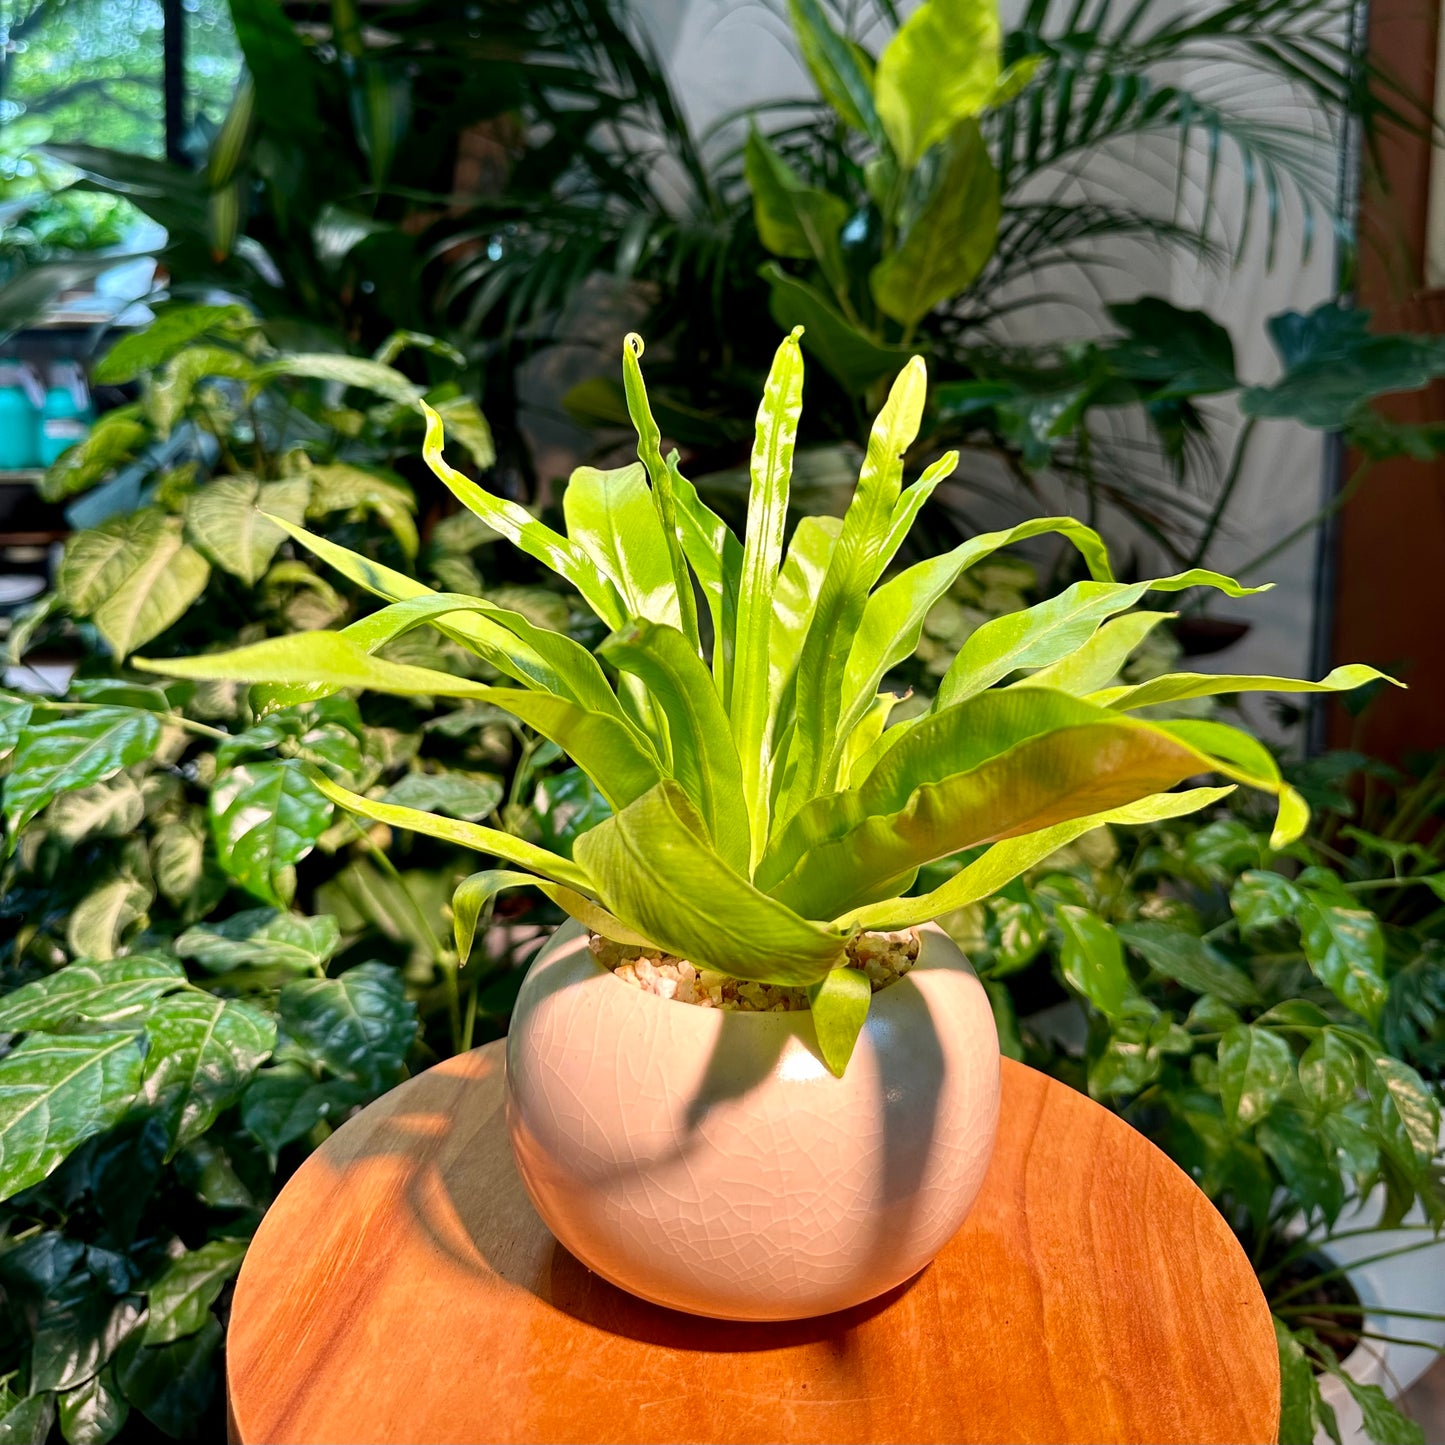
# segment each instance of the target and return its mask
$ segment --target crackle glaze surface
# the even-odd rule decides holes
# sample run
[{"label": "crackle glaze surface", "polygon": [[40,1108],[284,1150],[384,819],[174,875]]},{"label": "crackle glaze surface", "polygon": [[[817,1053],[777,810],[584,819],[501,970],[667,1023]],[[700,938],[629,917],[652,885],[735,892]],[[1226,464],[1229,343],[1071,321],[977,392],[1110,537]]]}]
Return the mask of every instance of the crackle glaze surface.
[{"label": "crackle glaze surface", "polygon": [[561,1243],[599,1275],[649,1300],[693,1313],[740,1320],[792,1320],[850,1307],[897,1286],[928,1264],[961,1225],[985,1178],[997,1131],[1000,1087],[997,1037],[987,997],[963,955],[940,930],[925,930],[919,960],[904,978],[876,995],[844,1079],[835,1078],[818,1058],[809,1012],[747,1013],[698,1008],[629,988],[595,963],[579,925],[558,931],[533,965],[516,1005],[507,1046],[507,1118],[518,1170],[538,1211]]}]

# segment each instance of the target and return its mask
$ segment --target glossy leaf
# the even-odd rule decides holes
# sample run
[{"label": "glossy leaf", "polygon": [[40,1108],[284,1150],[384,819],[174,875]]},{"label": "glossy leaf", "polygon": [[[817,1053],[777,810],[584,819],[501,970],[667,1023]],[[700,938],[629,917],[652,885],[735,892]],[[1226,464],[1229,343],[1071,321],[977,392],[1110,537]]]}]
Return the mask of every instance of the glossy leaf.
[{"label": "glossy leaf", "polygon": [[845,671],[844,705],[839,724],[839,738],[845,738],[876,695],[886,673],[916,651],[926,616],[965,571],[1000,550],[1048,533],[1059,533],[1077,547],[1095,581],[1113,581],[1104,543],[1096,532],[1071,518],[1041,518],[1009,529],[976,536],[951,551],[916,564],[876,588],[867,601]]},{"label": "glossy leaf", "polygon": [[867,1017],[872,991],[868,977],[862,970],[850,967],[834,968],[820,981],[809,988],[808,995],[816,1039],[824,1061],[835,1076],[842,1077]]},{"label": "glossy leaf", "polygon": [[[941,681],[934,704],[936,712],[988,689],[1020,668],[1046,667],[1065,659],[1093,638],[1104,620],[1134,606],[1148,591],[1179,591],[1195,586],[1211,586],[1234,598],[1253,592],[1221,574],[1196,569],[1171,577],[1129,584],[1079,582],[1047,601],[985,622],[966,639]],[[1091,697],[1089,701],[1105,706],[1108,694]]]},{"label": "glossy leaf", "polygon": [[600,654],[621,671],[638,677],[666,719],[672,754],[672,773],[702,814],[716,850],[730,866],[745,872],[749,857],[749,821],[745,798],[743,773],[726,714],[706,667],[681,632],[669,627],[645,622],[608,637],[599,650]]},{"label": "glossy leaf", "polygon": [[758,414],[751,464],[752,477],[741,571],[729,715],[743,777],[744,796],[750,819],[752,857],[760,856],[767,839],[770,768],[768,727],[769,669],[773,599],[782,553],[793,454],[801,407],[803,370],[796,332],[782,342],[773,361]]},{"label": "glossy leaf", "polygon": [[190,992],[163,1000],[146,1017],[149,1042],[143,1085],[145,1101],[165,1121],[172,1154],[182,1145],[206,1133],[222,1110],[234,1103],[258,1066],[269,1056],[277,1035],[274,1020],[248,1004]]},{"label": "glossy leaf", "polygon": [[216,923],[199,924],[178,935],[174,946],[179,957],[195,960],[208,974],[223,974],[238,967],[278,968],[293,972],[319,971],[340,946],[340,930],[336,919],[329,915],[303,916],[267,908],[244,910]]},{"label": "glossy leaf", "polygon": [[0,1060],[0,1198],[7,1198],[48,1176],[64,1158],[89,1137],[112,1126],[126,1112],[140,1085],[144,1042],[133,1032],[66,1035],[31,1034]]},{"label": "glossy leaf", "polygon": [[209,797],[212,832],[218,864],[247,891],[278,907],[287,907],[295,891],[294,865],[309,853],[331,820],[331,805],[297,764],[290,762],[257,762],[236,767],[219,778]]},{"label": "glossy leaf", "polygon": [[209,1311],[225,1284],[239,1269],[247,1249],[247,1241],[240,1239],[217,1239],[187,1251],[171,1264],[149,1290],[149,1311],[143,1342],[149,1346],[164,1344],[199,1331],[209,1317]]},{"label": "glossy leaf", "polygon": [[123,708],[100,707],[91,711],[65,714],[50,721],[34,722],[22,729],[3,788],[4,812],[13,847],[14,835],[58,793],[91,785],[151,756],[160,742],[162,729],[153,713]]},{"label": "glossy leaf", "polygon": [[1354,1049],[1331,1029],[1323,1029],[1309,1044],[1298,1063],[1298,1077],[1304,1097],[1319,1110],[1330,1112],[1341,1109],[1355,1097],[1361,1076],[1360,1065]]},{"label": "glossy leaf", "polygon": [[137,1017],[160,997],[186,984],[185,970],[173,960],[160,956],[141,954],[102,962],[77,961],[0,996],[0,1032],[62,1029],[76,1019],[93,1025],[112,1026]]},{"label": "glossy leaf", "polygon": [[1289,1044],[1279,1035],[1263,1027],[1241,1024],[1230,1029],[1220,1041],[1218,1049],[1218,1083],[1226,1119],[1238,1127],[1245,1128],[1260,1122],[1282,1096],[1294,1075],[1295,1059]]},{"label": "glossy leaf", "polygon": [[641,934],[672,953],[745,979],[792,985],[812,984],[841,962],[848,934],[809,922],[761,892],[722,861],[706,840],[700,820],[675,784],[663,783],[577,840],[575,856],[593,880],[602,904]]},{"label": "glossy leaf", "polygon": [[312,1069],[293,1061],[263,1068],[254,1075],[241,1097],[240,1112],[243,1125],[273,1157],[287,1144],[308,1135],[318,1123],[338,1120],[353,1106],[367,1102],[366,1092],[355,1084],[333,1078],[318,1082]]},{"label": "glossy leaf", "polygon": [[112,959],[120,951],[124,939],[145,924],[148,909],[154,897],[149,885],[126,873],[118,873],[104,879],[76,904],[66,923],[66,943],[74,955],[102,960]]},{"label": "glossy leaf", "polygon": [[1122,808],[1092,815],[995,844],[936,889],[922,895],[895,898],[850,911],[835,921],[836,925],[868,930],[892,930],[915,926],[987,898],[1076,838],[1107,824],[1143,824],[1186,815],[1221,800],[1233,791],[1232,787],[1195,789],[1156,795]]},{"label": "glossy leaf", "polygon": [[0,1440],[6,1445],[44,1445],[50,1435],[56,1411],[55,1395],[45,1392],[9,1403],[8,1408],[0,1405]]},{"label": "glossy leaf", "polygon": [[1440,1108],[1418,1072],[1409,1065],[1387,1054],[1372,1051],[1364,1061],[1365,1081],[1381,1142],[1386,1152],[1412,1175],[1427,1167],[1439,1149]]},{"label": "glossy leaf", "polygon": [[1130,655],[1158,625],[1177,614],[1139,610],[1107,621],[1085,642],[1058,660],[1031,673],[1019,685],[1051,687],[1078,696],[1089,696],[1108,686],[1115,678]]},{"label": "glossy leaf", "polygon": [[1213,995],[1227,1004],[1242,1007],[1260,1002],[1259,994],[1249,975],[1196,935],[1160,922],[1142,920],[1138,922],[1119,924],[1117,932],[1126,945],[1145,959],[1157,973],[1177,981],[1197,993]]},{"label": "glossy leaf", "polygon": [[681,625],[677,597],[662,530],[641,463],[606,471],[588,467],[577,468],[570,477],[563,498],[568,537],[594,559],[597,566],[616,583],[629,616],[675,626]]},{"label": "glossy leaf", "polygon": [[1248,932],[1294,922],[1298,919],[1303,900],[1298,890],[1292,882],[1281,875],[1263,870],[1247,870],[1240,874],[1230,891],[1231,909],[1241,928]]},{"label": "glossy leaf", "polygon": [[1060,963],[1066,981],[1107,1017],[1113,1019],[1121,1015],[1128,1003],[1139,996],[1126,966],[1120,938],[1107,923],[1089,910],[1071,905],[1061,905],[1055,913],[1062,940]]},{"label": "glossy leaf", "polygon": [[921,359],[915,358],[897,377],[871,431],[858,483],[828,563],[798,659],[795,710],[799,721],[790,756],[794,775],[777,808],[780,819],[787,819],[827,781],[827,768],[834,751],[847,658],[860,625],[869,593],[889,559],[880,553],[901,491],[903,456],[917,435],[926,398],[927,374]]},{"label": "glossy leaf", "polygon": [[122,1351],[117,1363],[118,1378],[127,1400],[154,1425],[174,1438],[184,1438],[193,1434],[197,1422],[211,1401],[216,1384],[210,1363],[222,1341],[222,1328],[213,1316],[206,1319],[199,1332],[160,1346],[135,1345],[139,1337],[132,1336],[132,1347]]},{"label": "glossy leaf", "polygon": [[743,554],[742,544],[724,522],[702,501],[692,483],[681,475],[674,454],[668,460],[677,514],[680,545],[702,591],[711,616],[713,635],[712,675],[725,706],[730,706],[733,660],[736,637],[736,620]]},{"label": "glossy leaf", "polygon": [[407,999],[400,971],[379,963],[363,963],[333,978],[307,979],[287,984],[280,994],[280,1022],[290,1042],[303,1050],[308,1059],[342,1080],[356,1084],[373,1096],[397,1082],[416,1031],[416,1007]]},{"label": "glossy leaf", "polygon": [[795,712],[797,669],[803,644],[816,609],[831,556],[842,529],[842,519],[824,516],[801,517],[791,536],[775,588],[769,668],[769,709],[775,746]]},{"label": "glossy leaf", "polygon": [[1093,695],[1092,700],[1117,709],[1131,709],[1194,698],[1244,692],[1311,693],[1349,691],[1377,680],[1400,684],[1377,669],[1361,664],[1352,664],[1336,668],[1318,682],[1280,677],[1216,674],[1168,674],[1137,685],[1107,689]]},{"label": "glossy leaf", "polygon": [[928,202],[922,207],[898,246],[875,265],[869,276],[870,292],[881,311],[910,329],[937,305],[960,294],[974,281],[994,251],[1001,212],[998,175],[976,122],[964,121],[949,141],[944,165]]},{"label": "glossy leaf", "polygon": [[755,874],[759,886],[809,917],[829,917],[877,898],[876,889],[924,863],[977,844],[1051,827],[1075,817],[1119,808],[1167,788],[1200,769],[1200,757],[1161,730],[1138,725],[1122,729],[1102,709],[1048,690],[1011,689],[975,698],[922,721],[907,732],[855,789],[814,799],[777,837]]},{"label": "glossy leaf", "polygon": [[124,1426],[129,1416],[130,1407],[120,1390],[111,1368],[104,1368],[90,1379],[59,1396],[59,1418],[62,1434],[69,1445],[108,1445]]},{"label": "glossy leaf", "polygon": [[640,368],[644,341],[635,333],[629,333],[624,339],[622,351],[624,391],[628,413],[638,437],[638,458],[644,465],[651,483],[651,496],[660,526],[664,552],[672,577],[674,602],[679,615],[678,626],[690,646],[700,651],[700,642],[692,583],[678,535],[677,503],[673,493],[673,472],[664,460],[660,448],[661,434],[649,404]]},{"label": "glossy leaf", "polygon": [[125,1340],[136,1332],[141,1313],[138,1300],[134,1296],[118,1298],[88,1271],[76,1271],[43,1303],[36,1321],[30,1359],[30,1388],[37,1393],[73,1389],[98,1373]]},{"label": "glossy leaf", "polygon": [[278,515],[299,525],[304,515],[310,485],[304,477],[262,483],[248,477],[225,477],[210,483],[193,494],[186,505],[186,528],[191,541],[215,563],[250,585],[255,585],[265,572],[286,534],[262,513]]},{"label": "glossy leaf", "polygon": [[900,163],[910,170],[930,147],[948,135],[961,120],[975,117],[993,101],[1000,74],[1000,27],[996,0],[924,0],[899,28],[879,56],[875,80],[876,108]]},{"label": "glossy leaf", "polygon": [[1305,954],[1313,972],[1345,1006],[1367,1020],[1373,1026],[1377,1024],[1388,993],[1385,977],[1385,943],[1378,919],[1368,909],[1352,906],[1348,896],[1340,900],[1312,889],[1304,889],[1304,904],[1297,915]]}]

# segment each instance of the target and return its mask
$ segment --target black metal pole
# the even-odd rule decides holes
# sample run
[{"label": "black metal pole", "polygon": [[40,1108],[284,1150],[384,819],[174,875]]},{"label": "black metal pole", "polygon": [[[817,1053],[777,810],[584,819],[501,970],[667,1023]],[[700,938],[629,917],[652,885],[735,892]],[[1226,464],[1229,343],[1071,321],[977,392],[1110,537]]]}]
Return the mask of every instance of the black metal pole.
[{"label": "black metal pole", "polygon": [[186,164],[189,160],[184,148],[186,130],[184,62],[185,58],[185,15],[182,0],[162,0],[163,20],[163,96],[165,148],[166,157],[174,163]]}]

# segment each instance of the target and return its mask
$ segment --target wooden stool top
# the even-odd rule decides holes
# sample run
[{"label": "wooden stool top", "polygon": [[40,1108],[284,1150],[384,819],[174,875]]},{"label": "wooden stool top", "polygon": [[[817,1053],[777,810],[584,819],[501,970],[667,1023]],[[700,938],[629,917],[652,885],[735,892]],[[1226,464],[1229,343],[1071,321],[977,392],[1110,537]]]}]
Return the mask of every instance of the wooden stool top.
[{"label": "wooden stool top", "polygon": [[262,1223],[238,1279],[227,1348],[232,1434],[239,1442],[1274,1441],[1279,1417],[1279,1369],[1270,1315],[1248,1261],[1219,1215],[1183,1172],[1125,1122],[1066,1086],[1005,1060],[999,1142],[983,1191],[963,1228],[930,1268],[881,1300],[817,1320],[745,1325],[684,1316],[635,1299],[593,1275],[555,1243],[533,1210],[513,1167],[503,1116],[503,1046],[496,1043],[444,1063],[407,1082],[339,1129],[296,1173]]}]

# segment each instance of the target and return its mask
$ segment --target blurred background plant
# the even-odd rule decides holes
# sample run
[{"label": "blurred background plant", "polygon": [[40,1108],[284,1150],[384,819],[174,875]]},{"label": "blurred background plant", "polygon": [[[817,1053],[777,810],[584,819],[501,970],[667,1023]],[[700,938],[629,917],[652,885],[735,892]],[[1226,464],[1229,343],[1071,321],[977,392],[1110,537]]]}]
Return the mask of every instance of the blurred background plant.
[{"label": "blurred background plant", "polygon": [[[1328,156],[1347,127],[1420,116],[1362,63],[1345,1],[1261,0],[1173,9],[1032,2],[1007,26],[988,3],[854,6],[791,0],[786,15],[818,94],[695,129],[635,14],[617,0],[373,6],[198,0],[189,26],[188,113],[177,127],[151,82],[157,6],[63,4],[10,7],[0,80],[3,114],[0,333],[108,263],[94,248],[153,253],[161,266],[150,321],[103,343],[91,379],[110,409],[38,484],[71,533],[46,596],[12,616],[0,735],[7,856],[0,900],[0,1236],[0,1429],[17,1439],[220,1438],[219,1354],[230,1279],[274,1190],[336,1123],[412,1070],[501,1032],[528,952],[556,918],[545,901],[512,895],[463,972],[448,949],[444,903],[467,863],[443,845],[338,820],[298,767],[309,761],[359,791],[498,825],[558,848],[601,817],[599,799],[545,744],[485,709],[156,686],[124,665],[139,645],[157,657],[356,619],[371,607],[363,586],[306,562],[262,509],[448,590],[486,595],[595,643],[569,598],[440,499],[415,462],[424,394],[491,489],[547,511],[568,451],[609,452],[625,412],[606,374],[623,330],[645,332],[657,417],[725,513],[738,502],[755,398],[781,325],[803,323],[812,361],[798,496],[847,495],[872,394],[913,347],[938,380],[912,470],[956,443],[968,449],[967,489],[939,492],[922,531],[940,551],[993,515],[1060,494],[1122,546],[1202,559],[1227,528],[1257,422],[1279,417],[1349,436],[1362,462],[1342,507],[1379,457],[1439,454],[1440,428],[1388,420],[1375,401],[1445,372],[1440,342],[1368,333],[1364,315],[1336,302],[1270,322],[1279,374],[1251,385],[1224,326],[1158,296],[1106,308],[1098,287],[1116,242],[1232,263],[1261,234],[1279,263],[1352,237]],[[1330,1233],[1441,1218],[1428,1129],[1441,1085],[1445,964],[1438,762],[1416,781],[1349,753],[1294,762],[1323,819],[1307,843],[1278,857],[1250,811],[1090,840],[952,926],[981,964],[1008,1049],[1115,1107],[1193,1172],[1251,1250],[1281,1320],[1286,1442],[1329,1422],[1315,1376],[1379,1323],[1296,1271]],[[893,681],[925,700],[943,662],[982,621],[1026,605],[1050,556],[979,567],[925,618],[919,652]],[[1202,153],[1205,197],[1241,156],[1246,202],[1222,228],[1223,206],[1180,207],[1176,179]],[[1045,345],[1017,341],[1013,320],[1063,293],[1082,299],[1078,337]],[[1166,670],[1189,630],[1166,622],[1126,664],[1129,682]],[[473,664],[423,628],[392,645],[394,656],[451,669]],[[1417,1439],[1380,1395],[1356,1396],[1374,1439]],[[1324,137],[1269,106],[1280,85],[1333,127]],[[1379,1181],[1384,1219],[1358,1224],[1349,1211]],[[1257,563],[1291,539],[1260,536]]]}]

